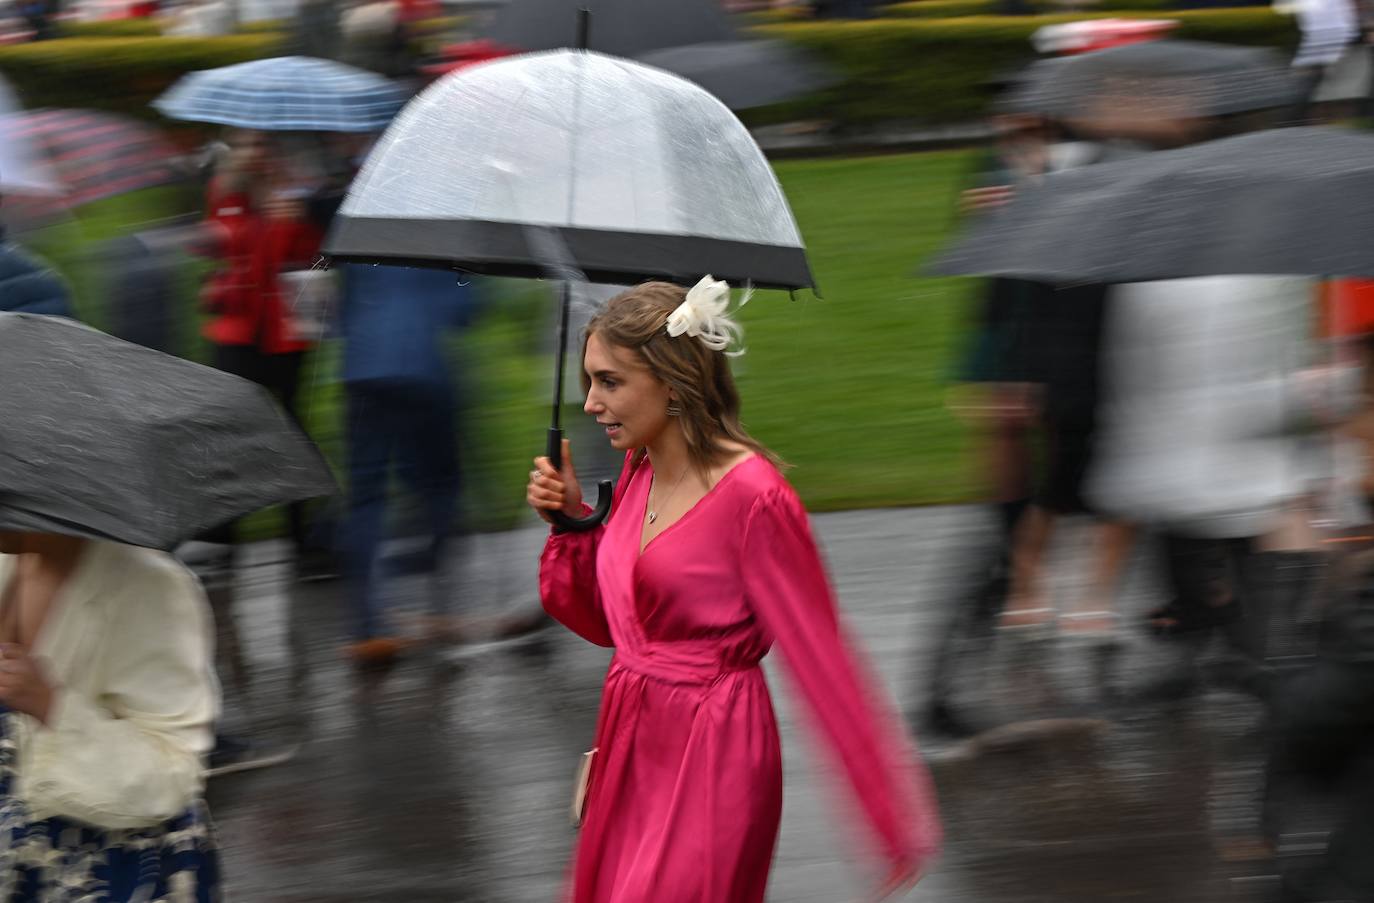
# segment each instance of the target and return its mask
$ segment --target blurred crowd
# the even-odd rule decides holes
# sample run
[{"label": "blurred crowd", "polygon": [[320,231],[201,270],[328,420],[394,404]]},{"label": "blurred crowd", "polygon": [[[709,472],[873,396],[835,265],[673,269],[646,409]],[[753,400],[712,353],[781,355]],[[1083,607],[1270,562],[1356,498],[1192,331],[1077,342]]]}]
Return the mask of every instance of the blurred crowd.
[{"label": "blurred crowd", "polygon": [[[1217,687],[1250,696],[1267,712],[1264,841],[1276,848],[1304,779],[1338,781],[1345,804],[1326,857],[1285,875],[1285,901],[1374,900],[1374,452],[1374,280],[1306,275],[1215,274],[1173,279],[1051,281],[1004,274],[984,281],[952,397],[973,431],[995,521],[975,582],[959,594],[918,721],[926,729],[962,738],[992,726],[983,713],[961,705],[959,656],[973,633],[988,636],[1023,663],[1059,654],[1066,642],[1094,650],[1101,696],[1115,705],[1180,700]],[[342,501],[286,505],[284,522],[294,580],[345,579],[351,631],[342,651],[359,667],[385,666],[418,645],[518,638],[548,626],[543,612],[519,612],[476,630],[454,612],[445,573],[467,477],[461,439],[467,398],[447,340],[472,327],[483,308],[483,282],[448,270],[357,264],[324,267],[320,247],[376,134],[226,127],[192,153],[179,153],[144,125],[84,119],[56,130],[85,136],[51,157],[105,162],[97,182],[125,181],[101,196],[171,184],[201,196],[197,214],[146,223],[99,250],[108,293],[103,320],[110,333],[159,351],[189,355],[176,300],[189,258],[197,259],[198,330],[211,365],[262,386],[304,428],[313,416],[304,403],[326,341],[338,338],[346,489]],[[1034,110],[1034,85],[1020,74],[999,80],[993,139],[961,200],[969,224],[994,218],[1025,194],[1053,189],[1052,175],[1135,160],[1220,139],[1371,115],[1368,10],[1344,0],[1314,0],[1297,7],[1304,38],[1292,62],[1298,89],[1282,103],[1211,109],[1187,91],[1154,90],[1149,78],[1114,81],[1072,112]],[[297,50],[406,80],[407,88],[483,57],[481,47],[438,62],[407,58],[408,29],[437,12],[422,0],[371,0],[343,10],[325,0],[303,0],[295,25]],[[14,234],[0,237],[0,310],[79,317],[69,285]],[[243,524],[204,533],[178,551],[204,577],[225,648],[236,649],[234,600]],[[1141,629],[1176,651],[1171,668],[1127,693],[1113,665],[1126,629]],[[159,10],[172,34],[213,35],[231,32],[239,15],[227,0],[191,0]],[[388,576],[401,572],[427,574],[429,617],[399,624],[388,608]],[[0,216],[31,224],[60,219],[38,166],[25,190],[9,192]],[[403,558],[384,555],[399,488],[413,498],[420,542]],[[1050,549],[1066,529],[1083,536],[1067,566],[1081,571],[1079,598],[1056,599]],[[1131,561],[1147,561],[1160,592],[1146,612],[1127,612],[1117,599]],[[1074,54],[1159,38],[1168,27],[1113,32],[1103,24],[1095,36],[1071,35]],[[218,736],[211,763],[235,768],[259,755],[250,738]],[[48,37],[55,10],[38,1],[18,10],[31,38]],[[5,121],[38,148],[45,124],[14,109]],[[818,14],[864,16],[862,2],[815,4]],[[14,156],[7,186],[34,161]],[[69,195],[76,178],[57,165]]]},{"label": "blurred crowd", "polygon": [[[978,429],[980,456],[1000,532],[986,550],[977,578],[963,593],[920,720],[931,729],[962,736],[987,728],[986,714],[960,704],[958,651],[980,630],[991,631],[1022,669],[1078,647],[1092,652],[1094,691],[1109,711],[1194,697],[1209,689],[1244,694],[1264,707],[1267,770],[1261,804],[1265,849],[1281,851],[1304,787],[1319,779],[1338,786],[1341,814],[1325,857],[1285,868],[1282,900],[1374,900],[1368,851],[1374,848],[1374,656],[1373,559],[1374,374],[1374,286],[1362,278],[1323,279],[1313,276],[1213,275],[1151,281],[1085,279],[1049,282],[1005,276],[988,280],[962,363],[955,408]],[[1288,102],[1217,114],[1180,82],[1126,81],[1070,114],[1038,115],[1016,105],[1024,82],[999,83],[1005,97],[993,122],[998,141],[962,202],[973,223],[995,217],[1025,191],[1043,203],[1058,183],[1047,175],[1148,157],[1214,140],[1367,115],[1367,79],[1355,91],[1341,86],[1351,65],[1369,66],[1354,5],[1307,4],[1302,45],[1293,63],[1300,79]],[[1137,687],[1116,665],[1125,631],[1139,628],[1173,650],[1172,665]],[[1123,575],[1135,560],[1153,573],[1157,596],[1144,613],[1121,609]],[[1079,569],[1067,598],[1049,562],[1052,541],[1061,530],[1077,531],[1072,554],[1054,567]],[[1082,241],[1104,224],[1083,207]],[[1145,230],[1134,236],[1140,249],[1163,236]],[[1220,234],[1206,240],[1218,248],[1244,239]],[[1288,211],[1265,209],[1264,217],[1283,218]]]}]

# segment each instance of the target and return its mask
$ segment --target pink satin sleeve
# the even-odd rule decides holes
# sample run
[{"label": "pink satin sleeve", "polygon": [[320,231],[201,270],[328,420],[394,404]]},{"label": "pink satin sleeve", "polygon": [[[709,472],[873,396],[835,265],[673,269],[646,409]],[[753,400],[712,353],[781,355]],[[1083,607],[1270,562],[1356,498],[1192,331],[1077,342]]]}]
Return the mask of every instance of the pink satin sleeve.
[{"label": "pink satin sleeve", "polygon": [[[551,532],[541,556],[539,579],[540,596],[545,611],[565,626],[592,643],[608,647],[614,646],[600,596],[596,566],[598,547],[605,530],[604,525],[587,532]],[[633,451],[627,455],[614,492],[610,516],[614,516],[637,466]],[[581,516],[591,513],[592,508],[583,502]]]},{"label": "pink satin sleeve", "polygon": [[[596,573],[596,556],[604,525],[586,532],[551,533],[541,556],[539,579],[540,594],[544,609],[563,625],[592,643],[609,647],[614,646],[601,602]],[[591,508],[584,504],[582,515],[590,514]]]},{"label": "pink satin sleeve", "polygon": [[937,803],[927,771],[875,681],[867,672],[839,622],[833,591],[810,530],[805,509],[789,486],[771,490],[754,503],[746,529],[742,563],[748,600],[756,616],[774,638],[794,687],[824,743],[839,764],[886,861],[894,872],[920,872],[939,849],[941,834]]}]

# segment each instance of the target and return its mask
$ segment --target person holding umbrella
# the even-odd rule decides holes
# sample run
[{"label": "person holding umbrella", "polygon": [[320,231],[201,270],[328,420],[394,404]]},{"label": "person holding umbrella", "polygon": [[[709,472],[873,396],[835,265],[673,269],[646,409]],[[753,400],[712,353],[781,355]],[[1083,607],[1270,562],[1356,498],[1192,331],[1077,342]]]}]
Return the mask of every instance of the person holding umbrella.
[{"label": "person holding umbrella", "polygon": [[[431,265],[502,276],[555,278],[562,283],[549,443],[527,487],[527,502],[558,529],[546,545],[540,574],[544,608],[590,642],[617,648],[604,690],[597,749],[586,761],[585,815],[570,895],[578,903],[639,900],[750,903],[763,900],[782,806],[778,731],[759,663],[776,639],[880,840],[892,889],[916,878],[938,845],[939,828],[927,783],[843,638],[832,593],[801,504],[765,449],[744,431],[726,354],[739,329],[727,314],[729,287],[701,273],[783,290],[814,286],[801,235],[776,175],[743,124],[702,88],[660,70],[586,50],[561,50],[497,60],[449,74],[423,92],[379,140],[336,217],[325,248],[338,261]],[[589,321],[584,358],[586,405],[624,459],[618,487],[600,482],[595,506],[583,507],[581,487],[562,440],[563,364],[575,282],[638,284]],[[474,132],[470,125],[496,107],[502,110],[500,127]]]},{"label": "person holding umbrella", "polygon": [[65,318],[0,313],[0,378],[8,388],[0,407],[7,426],[0,441],[0,735],[0,899],[13,903],[74,899],[104,903],[171,899],[208,903],[220,899],[218,855],[202,795],[202,758],[211,745],[220,696],[212,668],[211,614],[199,581],[167,551],[206,528],[271,504],[331,492],[334,484],[318,453],[257,385],[111,337]]},{"label": "person holding umbrella", "polygon": [[[938,847],[940,830],[929,782],[849,644],[802,504],[781,473],[779,459],[744,430],[726,354],[741,332],[728,314],[729,286],[706,276],[690,291],[669,283],[646,282],[612,299],[588,325],[583,353],[586,412],[602,424],[614,448],[627,452],[609,522],[591,531],[552,532],[541,559],[541,595],[548,611],[581,637],[616,650],[606,681],[596,743],[585,773],[585,815],[571,885],[575,903],[621,900],[706,900],[736,903],[763,901],[781,813],[782,779],[778,733],[760,663],[775,641],[781,648],[797,688],[845,773],[888,867],[885,894],[914,882]],[[568,448],[558,470],[544,457],[536,458],[527,491],[527,502],[547,520],[587,511]]]},{"label": "person holding umbrella", "polygon": [[[268,388],[298,420],[297,396],[302,364],[315,339],[296,330],[289,297],[281,275],[288,270],[308,268],[318,253],[324,230],[307,215],[305,190],[288,184],[267,133],[239,129],[230,135],[230,154],[211,182],[207,195],[207,241],[204,250],[223,262],[202,293],[202,302],[211,315],[202,332],[213,347],[215,366]],[[288,508],[289,533],[302,577],[322,574],[327,567],[325,552],[310,548],[305,506],[299,503]]]},{"label": "person holding umbrella", "polygon": [[46,532],[0,531],[0,727],[8,743],[0,747],[0,889],[9,902],[47,900],[50,886],[59,882],[77,898],[106,902],[167,898],[174,886],[191,890],[186,899],[206,903],[218,898],[219,868],[209,817],[201,798],[202,756],[211,746],[218,703],[208,604],[196,578],[167,553]]}]

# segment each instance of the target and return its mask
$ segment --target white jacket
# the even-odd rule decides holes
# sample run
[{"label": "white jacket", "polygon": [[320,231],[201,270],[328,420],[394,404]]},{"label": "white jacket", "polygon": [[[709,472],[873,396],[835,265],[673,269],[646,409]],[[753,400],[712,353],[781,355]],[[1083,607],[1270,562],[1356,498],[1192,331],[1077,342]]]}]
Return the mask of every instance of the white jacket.
[{"label": "white jacket", "polygon": [[1132,284],[1115,287],[1104,342],[1103,396],[1094,468],[1086,489],[1095,506],[1126,520],[1216,539],[1260,536],[1269,530],[1282,505],[1304,490],[1311,464],[1302,460],[1297,430],[1311,414],[1310,398],[1300,393],[1295,374],[1305,364],[1313,282],[1299,277],[1225,276]]},{"label": "white jacket", "polygon": [[[201,586],[193,574],[168,554],[114,543],[88,543],[75,570],[50,611],[32,651],[42,662],[49,680],[58,686],[47,727],[22,714],[10,717],[18,757],[15,795],[26,803],[34,819],[60,816],[109,830],[152,826],[180,814],[203,790],[202,756],[211,749],[220,693],[213,671],[212,617]],[[14,567],[14,556],[0,555],[0,587],[7,586]]]}]

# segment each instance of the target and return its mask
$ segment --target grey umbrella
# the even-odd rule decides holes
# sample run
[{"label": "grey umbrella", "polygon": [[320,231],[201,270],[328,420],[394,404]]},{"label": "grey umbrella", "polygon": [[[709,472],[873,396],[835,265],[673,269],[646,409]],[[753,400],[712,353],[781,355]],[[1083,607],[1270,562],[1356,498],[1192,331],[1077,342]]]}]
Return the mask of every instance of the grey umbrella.
[{"label": "grey umbrella", "polygon": [[1217,275],[1372,276],[1374,268],[1374,134],[1323,126],[1260,132],[1053,174],[1019,195],[1004,209],[987,216],[932,268],[935,273],[1018,277],[1052,283],[1116,283]]},{"label": "grey umbrella", "polygon": [[839,80],[836,75],[787,43],[780,41],[730,40],[668,48],[640,55],[638,61],[672,72],[700,85],[732,109],[741,110],[782,102],[831,86]]},{"label": "grey umbrella", "polygon": [[[838,76],[805,53],[778,41],[743,40],[716,0],[508,0],[484,35],[497,44],[525,51],[550,50],[577,47],[611,55],[632,58],[695,81],[732,109],[746,109],[789,100],[836,83]],[[590,11],[591,33],[585,44],[578,32],[578,13],[582,8]]]},{"label": "grey umbrella", "polygon": [[675,46],[732,40],[736,37],[735,30],[716,0],[509,0],[494,17],[483,36],[501,45],[526,51],[550,50],[579,47],[578,12],[581,7],[590,10],[593,30],[589,47],[599,52],[621,57],[635,57],[652,51]]},{"label": "grey umbrella", "polygon": [[1114,114],[1121,103],[1150,104],[1173,118],[1181,116],[1219,116],[1286,106],[1297,101],[1300,85],[1275,50],[1182,40],[1159,40],[1132,44],[1073,56],[1043,60],[1030,66],[1018,81],[1018,85],[998,107],[1006,111],[1038,113],[1059,118],[1075,118]]},{"label": "grey umbrella", "polygon": [[319,452],[260,386],[225,373],[134,345],[64,318],[5,313],[0,318],[0,423],[0,530],[51,532],[169,550],[204,531],[269,505],[331,494],[336,485]]}]

